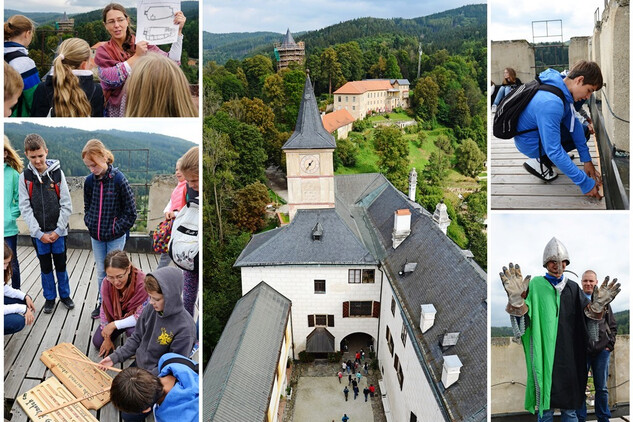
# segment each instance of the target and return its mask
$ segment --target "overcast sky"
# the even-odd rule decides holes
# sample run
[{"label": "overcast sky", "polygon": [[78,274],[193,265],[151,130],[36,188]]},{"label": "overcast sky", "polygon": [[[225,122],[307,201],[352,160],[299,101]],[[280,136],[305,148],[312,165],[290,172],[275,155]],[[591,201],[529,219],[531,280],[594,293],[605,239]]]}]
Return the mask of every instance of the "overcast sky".
[{"label": "overcast sky", "polygon": [[[201,143],[202,135],[201,123],[199,119],[189,118],[95,118],[88,119],[79,118],[44,118],[40,119],[27,119],[28,123],[33,123],[51,127],[69,127],[88,131],[97,130],[104,130],[115,129],[124,131],[154,133],[175,137],[199,144]],[[4,119],[8,123],[18,123],[21,119]]]},{"label": "overcast sky", "polygon": [[611,305],[615,312],[629,309],[630,282],[629,277],[630,272],[629,261],[630,257],[629,242],[629,216],[623,213],[580,213],[568,212],[564,214],[538,213],[533,212],[528,214],[494,214],[489,220],[489,264],[491,320],[491,326],[509,326],[510,322],[505,310],[507,296],[500,281],[499,272],[511,262],[520,264],[523,275],[544,275],[545,270],[542,266],[542,255],[545,246],[553,236],[559,239],[566,247],[570,256],[570,264],[567,268],[577,274],[566,273],[570,279],[580,281],[583,272],[588,269],[596,271],[600,285],[607,274],[622,283],[622,290]]},{"label": "overcast sky", "polygon": [[[101,9],[112,1],[106,0],[18,0],[4,0],[4,8],[26,12],[55,12],[72,14],[88,12],[97,9]],[[137,2],[128,0],[115,1],[125,7],[136,7]]]},{"label": "overcast sky", "polygon": [[271,31],[284,34],[288,28],[294,33],[303,31],[316,30],[348,20],[363,17],[389,18],[396,17],[411,18],[424,16],[474,3],[481,3],[481,1],[451,0],[430,0],[426,1],[400,0],[389,1],[379,0],[350,1],[328,0],[248,0],[237,2],[230,0],[203,1],[204,31],[215,33]]},{"label": "overcast sky", "polygon": [[[593,35],[594,19],[594,11],[599,8],[600,17],[604,7],[604,0],[575,0],[571,2],[566,1],[534,0],[519,2],[504,0],[489,0],[488,4],[489,8],[489,38],[494,41],[523,39],[533,43],[532,30],[532,21],[555,20],[562,19],[562,33],[564,42],[575,36],[589,36]],[[546,35],[544,24],[535,25],[535,35]],[[549,34],[560,34],[560,24],[550,25]],[[556,41],[560,38],[540,39],[535,41]]]}]

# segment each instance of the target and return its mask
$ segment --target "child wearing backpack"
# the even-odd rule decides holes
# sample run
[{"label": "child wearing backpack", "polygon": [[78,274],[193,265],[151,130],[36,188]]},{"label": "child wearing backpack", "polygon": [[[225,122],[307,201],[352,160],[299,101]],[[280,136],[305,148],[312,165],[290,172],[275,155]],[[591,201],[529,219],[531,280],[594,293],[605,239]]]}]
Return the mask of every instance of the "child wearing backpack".
[{"label": "child wearing backpack", "polygon": [[[581,190],[584,195],[601,199],[598,189],[601,185],[601,179],[591,160],[583,127],[575,116],[574,102],[588,99],[594,91],[601,89],[603,81],[599,66],[595,62],[581,61],[576,63],[565,77],[553,69],[548,69],[541,73],[537,80],[519,87],[504,99],[497,109],[493,126],[495,136],[507,139],[513,136],[517,149],[529,158],[524,164],[525,170],[545,181],[552,181],[558,176],[552,167],[555,166],[569,177]],[[567,153],[577,148],[580,159],[584,164],[583,170],[579,170]],[[501,124],[510,129],[507,136],[500,136],[497,127]],[[513,112],[518,113],[518,121],[512,122],[503,120]],[[519,104],[522,95],[526,97],[527,105]],[[515,109],[508,105],[514,102],[519,106]],[[532,97],[528,98],[527,92],[531,92]]]},{"label": "child wearing backpack", "polygon": [[99,83],[93,80],[93,72],[89,69],[90,47],[87,42],[79,38],[70,38],[63,41],[57,49],[57,55],[53,62],[53,72],[42,81],[36,88],[33,99],[32,112],[32,117],[104,117],[104,100],[102,88]]},{"label": "child wearing backpack", "polygon": [[[93,139],[86,143],[82,151],[82,159],[91,173],[86,179],[84,185],[84,221],[90,233],[93,251],[95,259],[99,293],[101,289],[101,284],[106,275],[104,267],[104,261],[108,253],[114,250],[124,250],[128,233],[134,224],[137,216],[135,199],[131,188],[125,176],[117,168],[113,167],[114,157],[101,141]],[[100,312],[100,302],[90,316],[94,319],[99,318]]]},{"label": "child wearing backpack", "polygon": [[[46,300],[43,309],[43,313],[51,313],[54,309],[56,296],[55,283],[55,275],[57,276],[57,289],[59,293],[61,303],[71,311],[75,306],[71,298],[68,274],[66,270],[66,237],[68,233],[68,221],[72,211],[72,205],[69,191],[64,174],[60,167],[59,161],[46,159],[48,152],[44,139],[38,134],[28,134],[24,142],[24,150],[29,163],[19,178],[19,205],[22,216],[28,227],[35,250],[40,263],[43,294]],[[55,271],[53,275],[53,262]]]},{"label": "child wearing backpack", "polygon": [[172,236],[169,248],[169,252],[172,259],[183,271],[184,280],[183,297],[185,309],[193,316],[198,291],[199,279],[198,233],[199,179],[199,147],[193,147],[180,158],[180,170],[187,183],[187,202],[174,221],[172,229]]},{"label": "child wearing backpack", "polygon": [[175,353],[166,353],[159,360],[159,374],[156,376],[145,370],[135,367],[129,367],[125,369],[114,378],[110,392],[110,400],[116,408],[123,412],[123,421],[133,420],[127,415],[148,414],[153,410],[156,422],[170,421],[191,422],[197,422],[199,417],[199,366],[193,361]]}]

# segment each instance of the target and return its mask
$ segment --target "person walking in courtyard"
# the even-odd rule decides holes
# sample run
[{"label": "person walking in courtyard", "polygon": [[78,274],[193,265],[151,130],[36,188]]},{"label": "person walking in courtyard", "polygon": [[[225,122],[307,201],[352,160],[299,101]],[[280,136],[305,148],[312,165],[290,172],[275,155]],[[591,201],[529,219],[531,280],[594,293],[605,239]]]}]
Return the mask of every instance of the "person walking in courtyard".
[{"label": "person walking in courtyard", "polygon": [[374,384],[370,384],[369,388],[370,396],[373,397],[374,397],[375,391],[375,386],[372,385]]},{"label": "person walking in courtyard", "polygon": [[365,353],[363,349],[361,347],[360,352],[361,356],[361,360],[364,361],[365,359]]},{"label": "person walking in courtyard", "polygon": [[337,374],[338,379],[340,384],[341,384],[341,380],[343,376],[343,374],[340,370]]},{"label": "person walking in courtyard", "polygon": [[347,386],[346,385],[343,391],[345,397],[345,401],[348,401],[348,398],[349,390]]},{"label": "person walking in courtyard", "polygon": [[363,391],[365,398],[365,402],[369,401],[368,400],[369,390],[366,386]]},{"label": "person walking in courtyard", "polygon": [[352,376],[350,373],[348,376],[348,386],[351,385],[352,381]]},{"label": "person walking in courtyard", "polygon": [[365,375],[368,375],[368,364],[369,363],[365,362],[363,367]]},{"label": "person walking in courtyard", "polygon": [[354,399],[355,401],[359,393],[359,387],[356,385],[353,386],[354,395]]},{"label": "person walking in courtyard", "polygon": [[345,413],[342,419],[342,422],[348,422],[349,420],[349,418]]},{"label": "person walking in courtyard", "polygon": [[360,383],[362,376],[360,371],[359,370],[356,374],[357,379],[359,383]]},{"label": "person walking in courtyard", "polygon": [[344,372],[345,374],[346,369],[347,371],[347,366],[346,362],[343,362],[341,366],[343,374]]}]

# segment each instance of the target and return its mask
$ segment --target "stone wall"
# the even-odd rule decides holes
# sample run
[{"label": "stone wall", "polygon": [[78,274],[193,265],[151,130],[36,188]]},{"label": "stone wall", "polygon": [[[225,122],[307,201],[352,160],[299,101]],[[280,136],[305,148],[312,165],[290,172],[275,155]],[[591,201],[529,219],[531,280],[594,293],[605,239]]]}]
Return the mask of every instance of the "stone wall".
[{"label": "stone wall", "polygon": [[[491,343],[491,385],[490,389],[491,395],[491,415],[525,412],[523,405],[526,385],[526,367],[522,345],[516,344],[508,337],[494,337]],[[630,346],[629,335],[618,335],[615,348],[610,361],[610,376],[608,380],[608,387],[610,392],[609,399],[610,405],[629,402],[629,354]]]},{"label": "stone wall", "polygon": [[534,79],[535,74],[534,67],[535,60],[533,47],[525,40],[515,40],[511,41],[491,41],[491,80],[496,84],[501,84],[503,80],[503,72],[505,68],[510,67],[516,71],[518,77],[524,83]]}]

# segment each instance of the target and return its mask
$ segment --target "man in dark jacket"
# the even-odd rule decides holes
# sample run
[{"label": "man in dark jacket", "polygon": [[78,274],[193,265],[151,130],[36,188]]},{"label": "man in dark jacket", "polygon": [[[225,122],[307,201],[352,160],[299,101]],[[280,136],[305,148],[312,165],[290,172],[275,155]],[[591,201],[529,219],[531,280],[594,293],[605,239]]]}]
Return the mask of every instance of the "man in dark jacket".
[{"label": "man in dark jacket", "polygon": [[[617,332],[617,324],[610,305],[607,305],[604,316],[599,322],[599,335],[598,340],[594,342],[590,342],[587,348],[587,369],[591,368],[595,389],[595,410],[598,422],[608,422],[611,416],[608,404],[608,394],[607,383],[610,355],[613,351]],[[590,299],[598,282],[596,273],[592,270],[588,270],[583,273],[581,283],[584,294]],[[577,411],[578,421],[585,422],[587,413],[586,401],[583,401],[582,407]]]}]

